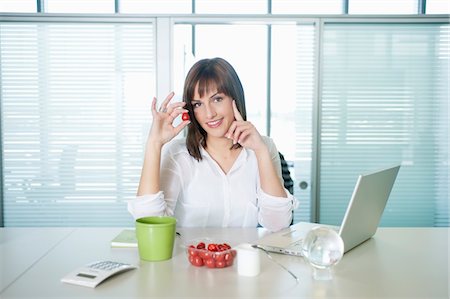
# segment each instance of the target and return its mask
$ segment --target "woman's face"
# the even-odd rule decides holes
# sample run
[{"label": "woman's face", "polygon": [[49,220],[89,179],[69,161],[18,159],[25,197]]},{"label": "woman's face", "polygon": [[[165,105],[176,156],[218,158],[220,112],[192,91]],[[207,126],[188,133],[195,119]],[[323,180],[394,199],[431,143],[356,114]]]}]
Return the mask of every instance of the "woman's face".
[{"label": "woman's face", "polygon": [[201,98],[198,92],[198,83],[195,89],[194,97],[191,102],[196,120],[205,131],[209,137],[224,137],[230,126],[235,119],[232,104],[232,98],[222,93],[218,93],[216,86],[208,89]]}]

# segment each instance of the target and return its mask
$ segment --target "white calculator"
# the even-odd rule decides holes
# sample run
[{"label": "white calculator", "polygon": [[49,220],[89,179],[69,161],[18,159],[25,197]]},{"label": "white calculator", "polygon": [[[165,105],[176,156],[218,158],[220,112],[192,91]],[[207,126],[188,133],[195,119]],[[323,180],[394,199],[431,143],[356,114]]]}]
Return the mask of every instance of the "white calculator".
[{"label": "white calculator", "polygon": [[129,270],[136,269],[137,267],[133,265],[129,264],[111,261],[97,261],[79,268],[71,272],[61,279],[62,282],[95,288],[99,284],[106,279],[114,275],[125,272]]}]

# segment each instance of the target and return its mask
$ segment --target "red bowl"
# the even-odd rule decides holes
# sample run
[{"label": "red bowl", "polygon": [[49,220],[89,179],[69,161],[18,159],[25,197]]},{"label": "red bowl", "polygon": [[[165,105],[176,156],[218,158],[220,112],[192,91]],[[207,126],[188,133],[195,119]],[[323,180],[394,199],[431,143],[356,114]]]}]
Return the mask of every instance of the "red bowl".
[{"label": "red bowl", "polygon": [[228,243],[224,242],[212,241],[213,240],[202,238],[204,239],[198,239],[192,240],[186,244],[186,251],[188,260],[193,266],[202,267],[204,266],[210,268],[225,268],[233,265],[234,260],[236,256],[236,250],[231,247]]}]

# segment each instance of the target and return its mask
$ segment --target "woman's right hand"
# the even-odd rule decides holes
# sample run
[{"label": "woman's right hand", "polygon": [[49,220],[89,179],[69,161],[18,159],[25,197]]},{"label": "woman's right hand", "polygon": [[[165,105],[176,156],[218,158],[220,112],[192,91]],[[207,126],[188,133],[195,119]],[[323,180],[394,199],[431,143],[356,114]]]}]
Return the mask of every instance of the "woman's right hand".
[{"label": "woman's right hand", "polygon": [[162,104],[159,110],[156,109],[156,97],[153,98],[152,105],[151,109],[152,111],[153,120],[149,135],[148,141],[153,145],[162,146],[171,140],[183,130],[190,122],[189,120],[182,121],[180,124],[175,127],[173,126],[173,122],[178,116],[184,112],[188,112],[184,107],[186,103],[184,102],[179,102],[170,104],[175,92],[171,92],[166,98]]}]

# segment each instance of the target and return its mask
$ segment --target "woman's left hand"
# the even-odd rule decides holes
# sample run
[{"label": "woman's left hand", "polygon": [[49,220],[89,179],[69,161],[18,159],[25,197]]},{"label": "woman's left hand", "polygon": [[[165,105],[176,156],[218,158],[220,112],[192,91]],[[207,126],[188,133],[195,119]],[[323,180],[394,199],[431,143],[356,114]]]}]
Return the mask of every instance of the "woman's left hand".
[{"label": "woman's left hand", "polygon": [[266,146],[262,139],[261,135],[259,133],[252,123],[244,120],[238,110],[234,99],[232,103],[234,114],[236,120],[233,122],[225,135],[226,138],[233,139],[233,144],[240,143],[243,147],[251,149],[255,151],[262,149]]}]

